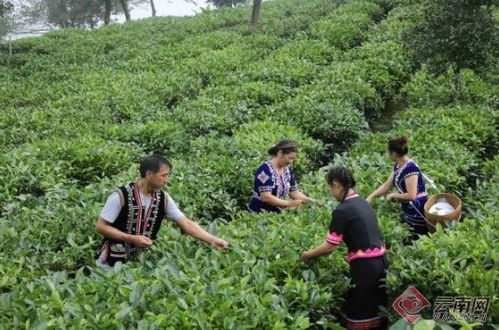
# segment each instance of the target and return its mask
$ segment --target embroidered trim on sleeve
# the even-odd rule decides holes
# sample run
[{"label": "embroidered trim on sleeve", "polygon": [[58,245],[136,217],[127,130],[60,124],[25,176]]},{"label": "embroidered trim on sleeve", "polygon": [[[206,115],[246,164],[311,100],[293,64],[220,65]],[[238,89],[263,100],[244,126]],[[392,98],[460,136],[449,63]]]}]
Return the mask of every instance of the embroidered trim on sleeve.
[{"label": "embroidered trim on sleeve", "polygon": [[331,232],[326,238],[326,242],[337,245],[341,243],[343,239],[343,234],[338,234],[334,232]]}]

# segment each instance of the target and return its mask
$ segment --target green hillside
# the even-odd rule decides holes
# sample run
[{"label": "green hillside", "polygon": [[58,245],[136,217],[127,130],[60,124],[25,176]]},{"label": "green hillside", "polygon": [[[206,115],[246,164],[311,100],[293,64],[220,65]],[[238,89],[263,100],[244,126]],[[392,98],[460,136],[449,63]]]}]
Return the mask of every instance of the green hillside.
[{"label": "green hillside", "polygon": [[[499,323],[499,249],[498,64],[492,64],[480,70],[463,69],[457,91],[453,84],[456,72],[451,67],[439,76],[415,61],[403,35],[418,21],[423,1],[357,0],[274,0],[263,4],[260,25],[255,29],[248,24],[251,7],[209,11],[191,18],[155,18],[88,31],[73,29],[54,31],[40,37],[15,41],[12,56],[5,45],[0,45],[0,308],[0,329],[325,329],[339,323],[344,294],[349,286],[345,247],[309,266],[298,261],[300,253],[324,240],[334,201],[324,207],[308,206],[278,215],[252,215],[242,211],[251,194],[253,170],[266,158],[266,150],[281,138],[297,139],[301,150],[294,166],[301,189],[313,198],[331,201],[324,178],[324,166],[342,164],[354,169],[360,195],[365,196],[389,176],[391,165],[385,154],[386,140],[401,133],[410,137],[411,154],[441,190],[457,194],[464,202],[463,220],[447,231],[441,229],[409,246],[402,245],[410,230],[399,222],[399,205],[378,201],[374,204],[389,250],[388,292],[392,301],[413,284],[432,302],[439,296],[488,296],[492,298],[487,328]],[[165,222],[155,245],[133,262],[109,273],[95,268],[95,257],[101,238],[95,231],[95,223],[105,200],[115,188],[138,177],[138,159],[153,152],[164,153],[173,163],[172,182],[167,189],[184,213],[231,242],[230,250],[223,253],[183,235],[175,225]],[[390,307],[387,312],[393,324],[400,318]],[[422,315],[429,320],[433,311],[426,309]]]}]

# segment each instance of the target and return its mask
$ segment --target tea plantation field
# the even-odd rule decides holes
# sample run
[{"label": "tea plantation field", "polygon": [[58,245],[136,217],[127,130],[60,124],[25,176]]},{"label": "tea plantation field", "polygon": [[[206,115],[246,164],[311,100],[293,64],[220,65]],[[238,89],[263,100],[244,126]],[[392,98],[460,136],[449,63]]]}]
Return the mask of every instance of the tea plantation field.
[{"label": "tea plantation field", "polygon": [[[298,261],[300,253],[323,241],[334,205],[324,179],[325,166],[343,164],[353,169],[361,196],[366,196],[389,176],[391,165],[385,154],[386,142],[392,136],[404,134],[410,137],[411,155],[433,180],[439,190],[457,194],[464,202],[463,220],[448,230],[441,229],[409,246],[402,243],[409,234],[408,227],[399,223],[399,205],[378,200],[374,205],[389,249],[387,285],[390,303],[412,284],[432,303],[439,296],[490,296],[491,304],[485,329],[499,323],[499,145],[498,126],[499,65],[493,63],[481,70],[462,69],[458,90],[453,87],[456,72],[452,67],[438,75],[416,62],[402,37],[419,19],[422,1],[367,0],[277,0],[263,3],[260,25],[255,29],[248,24],[251,8],[243,7],[206,12],[191,18],[155,18],[91,30],[66,29],[14,42],[12,57],[5,45],[0,47],[0,329],[338,329],[344,294],[349,286],[345,246],[309,266]],[[173,162],[172,181],[167,190],[187,215],[230,242],[230,250],[222,252],[182,234],[173,223],[164,222],[158,241],[137,260],[107,272],[95,268],[95,256],[101,238],[95,231],[95,221],[108,195],[119,186],[138,177],[138,159],[153,152],[164,153]],[[298,140],[301,150],[294,166],[301,189],[311,197],[328,201],[325,206],[307,206],[278,215],[251,215],[243,210],[251,194],[253,170],[266,158],[266,149],[283,137]],[[390,306],[386,312],[394,326],[400,318]],[[423,318],[432,319],[432,308],[424,309]]]}]

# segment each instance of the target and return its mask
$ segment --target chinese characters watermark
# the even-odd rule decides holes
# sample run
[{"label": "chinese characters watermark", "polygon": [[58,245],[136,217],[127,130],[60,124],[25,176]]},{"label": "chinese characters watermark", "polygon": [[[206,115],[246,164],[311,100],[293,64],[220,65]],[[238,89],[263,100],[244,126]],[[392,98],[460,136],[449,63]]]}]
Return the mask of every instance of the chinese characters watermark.
[{"label": "chinese characters watermark", "polygon": [[436,298],[436,301],[434,305],[433,316],[434,321],[439,322],[449,322],[464,321],[470,323],[474,322],[485,323],[486,321],[491,299],[490,297],[463,297],[465,296],[457,297],[441,296]]}]

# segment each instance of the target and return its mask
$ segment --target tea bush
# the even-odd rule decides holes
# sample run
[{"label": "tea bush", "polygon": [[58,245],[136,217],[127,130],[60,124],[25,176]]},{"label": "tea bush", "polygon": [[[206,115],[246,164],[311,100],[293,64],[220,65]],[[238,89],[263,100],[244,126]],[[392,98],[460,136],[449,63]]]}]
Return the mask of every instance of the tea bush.
[{"label": "tea bush", "polygon": [[197,162],[175,161],[171,189],[173,195],[185,196],[183,203],[191,213],[209,221],[218,218],[229,219],[234,216],[237,210],[244,209],[250,198],[253,184],[253,174],[260,163],[268,159],[267,150],[281,139],[288,138],[296,140],[300,146],[300,154],[294,167],[298,178],[312,170],[322,156],[322,144],[303,134],[300,130],[288,125],[275,124],[265,121],[258,121],[243,125],[235,132],[233,137],[222,137],[215,135],[206,137],[202,137],[192,141],[187,155]]},{"label": "tea bush", "polygon": [[[407,225],[399,224],[400,212],[395,204],[379,201],[374,203],[389,250],[390,267],[388,273],[387,284],[392,302],[410,285],[414,285],[432,302],[439,296],[488,296],[493,298],[489,322],[496,322],[499,299],[497,292],[499,284],[497,280],[497,249],[494,244],[497,239],[493,228],[497,227],[497,172],[497,157],[480,166],[486,147],[496,143],[497,112],[485,106],[474,107],[466,106],[452,107],[431,109],[431,118],[427,109],[409,109],[398,114],[393,123],[393,129],[385,133],[367,133],[348,154],[338,155],[331,162],[336,165],[344,165],[353,169],[358,185],[357,190],[365,197],[385,180],[391,171],[386,154],[386,144],[389,138],[403,134],[410,137],[410,156],[417,161],[423,171],[435,181],[437,189],[457,194],[465,203],[465,213],[462,221],[445,232],[440,226],[434,234],[420,239],[413,245],[403,245],[404,238],[408,236]],[[438,191],[428,185],[430,195]],[[431,319],[431,310],[427,310],[424,315]],[[397,314],[391,313],[392,321],[396,320]]]},{"label": "tea bush", "polygon": [[[463,220],[446,231],[439,227],[436,233],[407,247],[402,244],[409,234],[407,225],[400,224],[399,204],[378,201],[374,204],[389,251],[388,291],[392,301],[409,285],[415,285],[432,302],[438,295],[490,295],[493,300],[488,323],[498,323],[497,183],[498,163],[496,68],[461,72],[459,90],[452,90],[453,70],[436,77],[412,62],[401,35],[421,18],[420,1],[290,0],[264,2],[260,24],[255,28],[248,26],[249,7],[208,11],[191,18],[157,18],[86,31],[71,29],[52,32],[43,37],[22,39],[13,43],[14,56],[7,55],[7,48],[0,46],[0,176],[0,329],[36,328],[183,329],[306,329],[337,328],[349,282],[345,246],[341,246],[333,255],[306,266],[297,260],[301,252],[324,240],[333,205],[324,181],[325,163],[342,164],[354,169],[360,195],[365,196],[386,179],[392,167],[384,154],[387,138],[402,134],[410,136],[411,155],[434,180],[439,189],[451,191],[464,200]],[[231,248],[223,253],[183,235],[174,225],[166,221],[154,246],[134,261],[105,273],[93,265],[101,238],[95,231],[95,222],[106,197],[117,187],[138,177],[137,160],[152,152],[162,152],[173,161],[172,182],[167,189],[185,214],[231,242]],[[326,201],[326,207],[307,206],[278,215],[251,215],[243,210],[251,194],[253,171],[267,157],[266,150],[283,137],[297,140],[301,148],[294,167],[300,189],[311,197]],[[383,132],[367,130],[380,119],[391,123]],[[390,101],[402,108],[391,121]],[[398,318],[388,309],[392,324]]]},{"label": "tea bush", "polygon": [[340,7],[332,16],[316,22],[312,26],[311,31],[311,35],[318,38],[328,40],[332,46],[342,49],[347,49],[357,45],[362,41],[363,33],[373,24],[375,20],[379,20],[383,14],[383,9],[374,2],[364,1],[353,1]]},{"label": "tea bush", "polygon": [[459,82],[457,90],[452,86],[455,80],[456,73],[451,69],[445,74],[436,76],[430,73],[425,68],[413,75],[412,80],[403,87],[404,99],[411,104],[415,106],[421,107],[429,105],[440,105],[444,106],[456,102],[463,104],[484,104],[497,105],[497,96],[493,91],[492,87],[481,79],[477,74],[468,69],[464,69],[459,75]]}]

